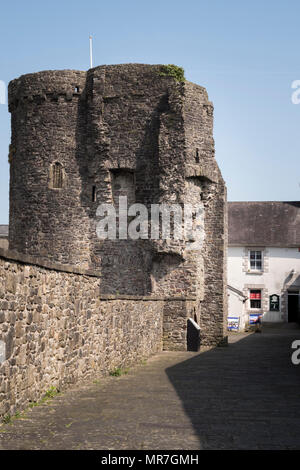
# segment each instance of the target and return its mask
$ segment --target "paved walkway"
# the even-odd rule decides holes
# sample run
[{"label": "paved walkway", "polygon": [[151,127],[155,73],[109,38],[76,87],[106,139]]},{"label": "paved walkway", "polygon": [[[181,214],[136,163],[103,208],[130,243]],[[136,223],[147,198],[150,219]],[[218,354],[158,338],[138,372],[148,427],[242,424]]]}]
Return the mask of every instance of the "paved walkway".
[{"label": "paved walkway", "polygon": [[291,341],[300,338],[300,329],[287,325],[280,327],[264,327],[262,334],[231,334],[228,348],[218,348],[202,353],[180,353],[164,352],[148,360],[146,364],[138,366],[126,375],[102,379],[97,383],[60,394],[48,403],[34,408],[26,413],[26,417],[0,427],[0,449],[107,449],[111,450],[132,449],[160,450],[197,449],[300,449],[300,367],[291,363]]}]

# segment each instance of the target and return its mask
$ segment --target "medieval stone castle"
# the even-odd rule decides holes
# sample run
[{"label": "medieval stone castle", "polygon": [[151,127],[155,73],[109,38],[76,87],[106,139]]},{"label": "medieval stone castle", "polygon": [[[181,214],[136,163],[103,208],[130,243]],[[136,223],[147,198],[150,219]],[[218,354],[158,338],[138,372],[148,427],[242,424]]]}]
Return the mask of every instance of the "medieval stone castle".
[{"label": "medieval stone castle", "polygon": [[[51,386],[62,388],[97,374],[106,374],[115,367],[129,366],[163,349],[189,349],[188,322],[200,327],[201,348],[223,343],[226,333],[226,188],[214,156],[213,125],[213,107],[204,88],[187,81],[177,80],[160,65],[126,64],[95,67],[87,72],[70,70],[41,72],[22,76],[9,84],[9,107],[12,117],[12,135],[9,158],[11,167],[10,194],[9,250],[0,250],[0,341],[5,352],[0,363],[0,414],[11,413],[38,399]],[[96,233],[98,204],[110,204],[117,208],[119,196],[127,196],[128,205],[139,203],[148,207],[152,204],[203,204],[203,242],[197,250],[187,250],[187,240],[115,239],[100,240]]]}]

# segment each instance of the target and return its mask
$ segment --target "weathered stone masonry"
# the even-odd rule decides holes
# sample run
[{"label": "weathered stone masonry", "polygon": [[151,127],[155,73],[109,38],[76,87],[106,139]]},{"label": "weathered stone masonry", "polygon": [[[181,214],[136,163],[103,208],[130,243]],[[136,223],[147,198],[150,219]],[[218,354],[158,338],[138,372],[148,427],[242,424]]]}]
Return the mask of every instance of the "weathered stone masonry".
[{"label": "weathered stone masonry", "polygon": [[49,263],[47,268],[35,265],[36,260],[28,255],[22,258],[19,254],[7,253],[0,249],[0,339],[6,343],[6,361],[0,364],[0,416],[23,409],[31,401],[36,401],[52,386],[63,389],[72,384],[105,374],[117,367],[126,367],[137,363],[162,349],[162,322],[163,300],[143,297],[125,296],[118,298],[100,295],[98,277],[70,267],[62,267]]},{"label": "weathered stone masonry", "polygon": [[[9,84],[9,107],[12,117],[9,246],[16,254],[2,254],[1,269],[2,283],[0,320],[0,333],[5,339],[12,354],[0,368],[8,372],[1,388],[7,388],[11,377],[20,403],[29,397],[19,378],[29,375],[37,394],[52,382],[66,384],[69,376],[75,381],[90,374],[92,370],[106,371],[116,365],[132,363],[135,358],[147,356],[160,349],[187,349],[187,319],[191,316],[201,327],[201,346],[214,346],[224,340],[226,309],[226,188],[214,156],[213,125],[213,107],[204,88],[189,82],[176,82],[173,77],[161,75],[162,65],[126,64],[97,67],[88,71],[48,71],[25,75]],[[204,212],[203,222],[204,240],[200,248],[192,251],[187,249],[187,240],[99,240],[96,235],[96,210],[100,203],[113,204],[117,210],[119,195],[127,196],[129,205],[139,202],[150,208],[150,204],[202,205]],[[74,331],[75,337],[69,338],[68,331]],[[51,324],[56,337],[51,336]]]}]

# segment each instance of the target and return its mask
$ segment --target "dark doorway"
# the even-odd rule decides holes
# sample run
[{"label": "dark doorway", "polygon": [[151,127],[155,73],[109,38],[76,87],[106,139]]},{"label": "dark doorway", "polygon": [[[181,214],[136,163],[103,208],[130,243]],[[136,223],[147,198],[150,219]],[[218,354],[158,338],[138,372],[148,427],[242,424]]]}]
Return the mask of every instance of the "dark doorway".
[{"label": "dark doorway", "polygon": [[297,292],[288,292],[288,322],[298,322],[300,318],[299,317],[299,293]]},{"label": "dark doorway", "polygon": [[187,350],[190,351],[195,351],[195,352],[199,351],[200,347],[200,328],[196,321],[191,318],[188,318],[187,327]]}]

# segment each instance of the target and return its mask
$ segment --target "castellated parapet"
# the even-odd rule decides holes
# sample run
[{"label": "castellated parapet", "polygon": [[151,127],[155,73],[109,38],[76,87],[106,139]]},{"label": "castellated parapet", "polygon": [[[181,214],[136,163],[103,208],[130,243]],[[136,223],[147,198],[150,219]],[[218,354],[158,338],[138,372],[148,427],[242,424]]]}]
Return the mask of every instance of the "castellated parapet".
[{"label": "castellated parapet", "polygon": [[[48,262],[94,270],[99,274],[99,292],[104,295],[130,295],[163,298],[164,344],[166,349],[187,349],[187,318],[191,316],[201,327],[201,345],[215,345],[223,340],[225,332],[226,300],[225,250],[226,246],[226,188],[214,156],[213,123],[213,107],[204,88],[189,82],[178,82],[170,76],[162,76],[162,65],[123,64],[96,67],[86,72],[69,70],[47,71],[25,75],[9,84],[9,107],[12,117],[12,137],[10,149],[10,215],[9,242],[11,250],[39,259],[41,264]],[[117,208],[119,195],[128,197],[128,204],[141,203],[150,208],[150,204],[202,204],[204,209],[203,229],[204,241],[198,250],[187,250],[186,239],[176,243],[158,240],[99,240],[96,233],[97,220],[96,211],[100,204],[112,204]]]}]

